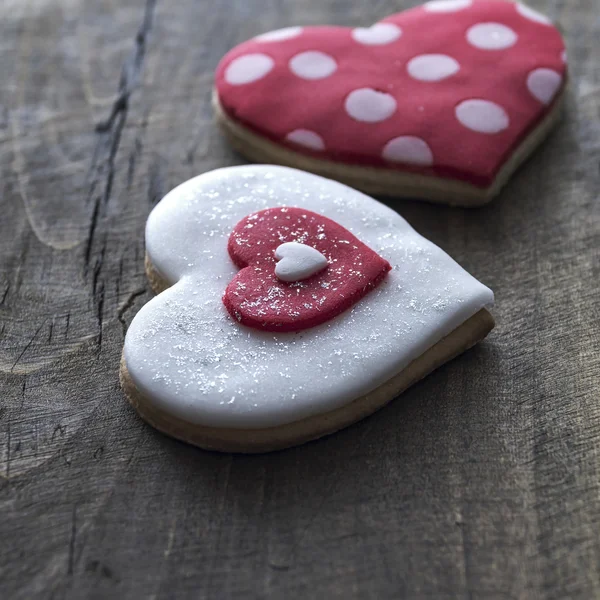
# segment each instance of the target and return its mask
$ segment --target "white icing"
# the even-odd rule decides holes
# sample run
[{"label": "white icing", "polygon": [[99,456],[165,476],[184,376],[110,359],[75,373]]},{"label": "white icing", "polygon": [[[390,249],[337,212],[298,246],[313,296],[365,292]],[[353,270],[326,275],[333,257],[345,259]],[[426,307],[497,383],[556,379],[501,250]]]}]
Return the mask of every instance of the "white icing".
[{"label": "white icing", "polygon": [[368,28],[355,28],[352,32],[352,37],[357,42],[366,45],[383,45],[391,43],[400,38],[402,34],[401,28],[391,23],[377,23]]},{"label": "white icing", "polygon": [[303,129],[297,129],[286,135],[286,140],[313,150],[321,151],[325,149],[325,144],[321,136],[314,131]]},{"label": "white icing", "polygon": [[527,80],[527,87],[530,93],[539,101],[546,105],[551,103],[562,83],[562,76],[557,72],[551,69],[545,68],[538,68],[529,73]]},{"label": "white icing", "polygon": [[296,242],[287,242],[280,245],[275,251],[275,257],[278,262],[275,267],[275,274],[281,281],[288,282],[295,282],[304,280],[321,271],[327,267],[328,262],[326,257],[316,249],[308,245]]},{"label": "white icing", "polygon": [[270,72],[274,66],[274,60],[270,57],[264,54],[258,53],[254,53],[241,56],[233,60],[226,69],[224,77],[227,82],[232,85],[242,85],[254,82],[262,78]]},{"label": "white icing", "polygon": [[455,12],[470,7],[472,3],[472,0],[431,0],[423,5],[424,9],[429,12]]},{"label": "white icing", "polygon": [[466,36],[467,41],[473,46],[479,49],[486,50],[499,50],[508,48],[514,45],[518,38],[517,34],[509,27],[500,23],[488,22],[474,25],[468,29]]},{"label": "white icing", "polygon": [[457,118],[461,124],[471,130],[481,133],[490,134],[494,134],[504,130],[509,126],[509,118],[505,110],[499,105],[490,101],[479,99],[471,99],[462,102],[456,107],[455,112]]},{"label": "white icing", "polygon": [[347,97],[345,103],[345,110],[350,117],[358,121],[370,123],[381,122],[391,117],[396,110],[397,104],[393,96],[384,92],[380,92],[370,88],[362,88],[352,91]]},{"label": "white icing", "polygon": [[[147,254],[157,269],[173,286],[147,303],[134,318],[125,338],[124,354],[132,381],[154,406],[188,422],[218,427],[251,428],[280,425],[337,408],[378,387],[483,307],[492,305],[493,294],[432,243],[420,236],[395,211],[349,187],[305,172],[274,166],[241,166],[213,171],[187,181],[169,193],[151,212],[146,227]],[[237,222],[257,210],[284,205],[304,208],[332,218],[389,261],[393,268],[382,283],[353,307],[323,325],[296,333],[277,334],[248,329],[231,318],[221,301],[225,288],[238,271],[228,255],[227,240]]]},{"label": "white icing", "polygon": [[425,54],[414,57],[407,63],[407,70],[410,76],[416,80],[430,82],[443,80],[459,71],[460,67],[459,63],[453,58],[447,55],[441,54]]},{"label": "white icing", "polygon": [[303,79],[312,80],[316,80],[326,78],[333,74],[337,68],[337,64],[334,58],[320,51],[306,51],[296,55],[290,60],[289,65],[291,71],[297,76]]},{"label": "white icing", "polygon": [[520,3],[516,3],[515,6],[517,11],[524,17],[532,21],[542,24],[547,25],[551,25],[552,21],[548,17],[537,11],[525,5]]},{"label": "white icing", "polygon": [[297,27],[288,27],[272,31],[259,35],[254,38],[256,41],[265,42],[277,42],[295,38],[299,36],[302,32],[304,28],[296,26]]},{"label": "white icing", "polygon": [[427,143],[421,138],[414,136],[400,136],[389,141],[385,146],[382,153],[382,157],[386,160],[403,163],[422,166],[433,166],[433,154]]}]

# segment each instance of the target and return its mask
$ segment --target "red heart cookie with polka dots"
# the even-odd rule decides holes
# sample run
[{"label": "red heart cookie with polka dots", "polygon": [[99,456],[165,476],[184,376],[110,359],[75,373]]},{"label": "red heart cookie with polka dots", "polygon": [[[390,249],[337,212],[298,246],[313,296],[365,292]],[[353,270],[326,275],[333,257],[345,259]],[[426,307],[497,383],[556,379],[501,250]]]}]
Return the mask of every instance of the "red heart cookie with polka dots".
[{"label": "red heart cookie with polka dots", "polygon": [[[314,212],[297,208],[281,207],[263,210],[250,215],[237,224],[229,238],[228,250],[233,262],[242,269],[226,288],[223,301],[230,314],[241,323],[250,327],[279,332],[303,330],[324,323],[345,311],[378,285],[391,269],[390,264],[338,223]],[[282,271],[276,268],[285,261],[290,261]]]},{"label": "red heart cookie with polka dots", "polygon": [[216,71],[215,105],[219,121],[235,147],[252,160],[290,165],[334,178],[369,192],[397,196],[411,196],[463,205],[482,204],[494,196],[541,141],[558,119],[566,80],[566,56],[563,38],[547,17],[522,4],[504,0],[434,0],[418,7],[389,17],[369,28],[317,27],[291,27],[264,34],[237,46],[224,57]]}]

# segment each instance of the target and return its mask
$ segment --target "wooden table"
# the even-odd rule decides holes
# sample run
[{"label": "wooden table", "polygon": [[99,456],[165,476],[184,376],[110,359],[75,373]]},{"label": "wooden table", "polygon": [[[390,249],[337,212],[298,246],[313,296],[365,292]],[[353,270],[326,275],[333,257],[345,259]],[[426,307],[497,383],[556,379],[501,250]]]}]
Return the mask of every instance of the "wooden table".
[{"label": "wooden table", "polygon": [[333,437],[282,453],[253,457],[210,454],[166,438],[141,422],[123,399],[117,378],[124,333],[134,314],[150,297],[143,266],[145,217],[170,188],[198,173],[243,161],[229,150],[212,122],[210,102],[212,72],[220,57],[233,45],[260,32],[293,23],[367,24],[413,2],[402,0],[32,0],[4,0],[0,4],[0,165],[3,214],[0,223],[0,597],[4,599],[120,598],[275,598],[586,599],[600,598],[600,404],[599,290],[600,264],[600,25],[597,0],[538,0],[531,3],[560,22],[568,42],[572,76],[566,119],[496,201],[483,209],[459,210],[406,201],[393,204],[414,226],[496,291],[497,328],[485,343],[439,370],[373,417]]}]

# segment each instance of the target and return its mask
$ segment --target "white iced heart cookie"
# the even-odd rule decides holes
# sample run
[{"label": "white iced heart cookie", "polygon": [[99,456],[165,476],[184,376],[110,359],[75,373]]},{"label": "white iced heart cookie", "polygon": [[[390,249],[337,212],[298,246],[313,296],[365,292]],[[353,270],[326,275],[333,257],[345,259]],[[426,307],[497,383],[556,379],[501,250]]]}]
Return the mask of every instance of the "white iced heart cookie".
[{"label": "white iced heart cookie", "polygon": [[[397,213],[372,198],[336,182],[293,169],[271,166],[247,166],[222,169],[201,175],[175,188],[153,209],[146,226],[147,273],[154,290],[162,292],[141,309],[130,324],[124,347],[120,378],[127,397],[143,418],[165,433],[202,447],[224,451],[259,452],[291,446],[332,433],[374,412],[422,377],[484,338],[494,325],[487,308],[493,304],[493,293],[465,271],[443,251],[414,231]],[[365,296],[328,321],[297,332],[262,331],[245,326],[224,307],[224,291],[247,266],[247,261],[232,259],[245,251],[262,252],[262,245],[249,246],[266,213],[277,219],[264,259],[255,268],[267,268],[272,279],[260,290],[270,310],[285,310],[285,294],[307,293],[306,302],[319,309],[324,298],[339,293],[335,277],[340,261],[333,253],[326,270],[289,286],[276,278],[274,250],[290,241],[320,248],[319,243],[338,244],[340,253],[361,243],[373,251],[347,257],[344,276],[361,282],[367,267],[362,256],[372,256],[392,267]],[[290,218],[303,212],[320,215],[331,223],[308,234],[309,228]],[[230,294],[248,294],[244,280]],[[340,236],[333,243],[330,226],[337,229]]]},{"label": "white iced heart cookie", "polygon": [[327,267],[328,262],[326,257],[317,250],[305,244],[294,242],[287,242],[279,245],[275,252],[275,257],[278,262],[275,268],[275,274],[281,281],[288,282],[295,282],[304,280],[321,271]]}]

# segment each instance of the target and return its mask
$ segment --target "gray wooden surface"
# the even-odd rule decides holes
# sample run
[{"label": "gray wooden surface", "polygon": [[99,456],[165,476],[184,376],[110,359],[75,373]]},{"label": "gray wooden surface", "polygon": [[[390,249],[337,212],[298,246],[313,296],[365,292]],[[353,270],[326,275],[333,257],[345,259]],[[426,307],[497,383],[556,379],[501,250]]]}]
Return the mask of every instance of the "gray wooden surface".
[{"label": "gray wooden surface", "polygon": [[0,0],[0,452],[0,599],[146,598],[274,598],[587,599],[600,597],[600,369],[598,280],[600,275],[600,6],[597,0],[538,0],[531,3],[559,21],[567,39],[572,77],[566,119],[495,203],[469,212],[404,201],[393,204],[411,223],[497,292],[497,328],[486,342],[427,378],[377,415],[333,437],[289,451],[254,458],[207,453],[166,438],[139,421],[118,390],[118,366],[124,334],[132,317],[149,297],[143,266],[143,228],[148,212],[164,193],[183,180],[212,168],[242,162],[225,145],[212,122],[209,101],[213,68],[230,47],[259,32],[294,23],[367,24],[412,3],[405,0],[78,0]]}]

